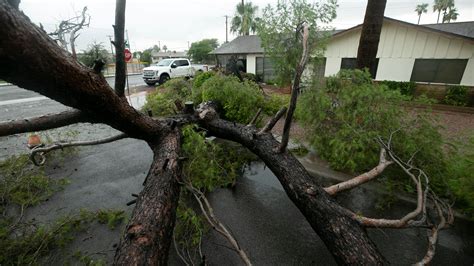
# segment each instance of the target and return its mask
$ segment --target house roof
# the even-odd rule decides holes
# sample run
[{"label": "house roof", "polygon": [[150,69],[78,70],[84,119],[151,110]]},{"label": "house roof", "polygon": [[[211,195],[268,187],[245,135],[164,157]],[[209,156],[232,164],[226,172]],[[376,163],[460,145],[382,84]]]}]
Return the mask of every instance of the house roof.
[{"label": "house roof", "polygon": [[[448,36],[461,38],[470,40],[474,40],[473,31],[474,33],[474,21],[468,22],[449,23],[441,24],[434,24],[420,25],[414,24],[399,20],[387,17],[384,17],[384,21],[393,22],[420,29],[432,32],[440,33]],[[359,24],[351,28],[333,34],[333,37],[342,35],[348,32],[361,28],[363,24]]]},{"label": "house roof", "polygon": [[247,36],[239,36],[230,42],[222,44],[221,46],[209,53],[211,54],[241,54],[264,53],[264,49],[261,45],[261,39],[256,35],[249,35]]},{"label": "house roof", "polygon": [[474,21],[470,21],[468,22],[457,22],[453,23],[433,24],[426,24],[422,25],[422,26],[442,31],[447,32],[453,33],[459,35],[474,38]]}]

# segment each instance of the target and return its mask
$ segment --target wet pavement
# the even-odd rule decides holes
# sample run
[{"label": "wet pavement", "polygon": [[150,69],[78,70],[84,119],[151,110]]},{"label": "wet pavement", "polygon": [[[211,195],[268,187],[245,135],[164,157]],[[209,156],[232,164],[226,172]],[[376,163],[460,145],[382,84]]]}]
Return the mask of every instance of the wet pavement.
[{"label": "wet pavement", "polygon": [[[288,198],[275,177],[262,163],[254,163],[238,181],[235,189],[220,189],[208,195],[217,217],[230,229],[255,265],[334,265],[334,261],[324,245],[313,231],[299,211]],[[131,193],[138,193],[142,188],[142,183],[152,159],[152,154],[145,142],[136,140],[126,139],[104,145],[81,148],[77,154],[71,154],[64,162],[48,165],[47,172],[54,178],[69,178],[71,183],[44,203],[29,210],[26,217],[46,222],[65,214],[77,213],[82,207],[91,210],[114,208],[124,209],[130,214],[133,206],[127,208],[126,203],[132,199]],[[405,230],[389,230],[369,229],[369,235],[392,264],[399,265],[411,264],[419,260],[426,252],[426,234],[424,230],[415,229]],[[453,228],[442,232],[433,265],[474,265],[474,223],[458,219]],[[90,229],[80,235],[66,250],[52,255],[50,264],[59,265],[64,263],[65,254],[80,250],[97,258],[106,259],[109,263],[113,260],[114,247],[119,241],[122,229],[110,230],[103,226],[93,225]],[[343,205],[372,217],[400,217],[415,207],[412,203],[400,201],[391,209],[377,211],[375,207],[376,201],[384,196],[371,186],[365,186],[343,194],[337,198]],[[51,100],[43,100],[0,106],[0,120],[28,117],[65,110],[65,107]],[[204,238],[203,249],[210,265],[242,265],[240,259],[220,236],[211,230]],[[112,135],[118,132],[105,125],[76,124],[62,129],[50,130],[51,134],[72,130],[80,131],[77,140],[89,140]],[[25,152],[26,133],[0,138],[0,160],[15,153]],[[171,249],[170,265],[182,265]],[[138,105],[143,103],[143,94],[139,94],[135,100]],[[321,183],[326,184],[335,181],[316,177]],[[311,166],[311,162],[305,162]]]}]

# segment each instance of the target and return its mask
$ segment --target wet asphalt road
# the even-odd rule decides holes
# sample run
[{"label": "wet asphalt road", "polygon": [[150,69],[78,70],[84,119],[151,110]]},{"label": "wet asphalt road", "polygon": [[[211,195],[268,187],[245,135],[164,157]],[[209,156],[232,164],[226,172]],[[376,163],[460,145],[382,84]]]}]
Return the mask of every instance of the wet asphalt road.
[{"label": "wet asphalt road", "polygon": [[[235,189],[220,189],[209,195],[216,214],[232,231],[255,265],[335,265],[334,261],[324,245],[308,224],[299,211],[288,198],[272,173],[261,164],[254,164],[238,182]],[[133,208],[124,205],[132,199],[131,194],[141,192],[142,183],[152,159],[152,154],[145,142],[137,140],[127,139],[103,145],[81,148],[77,154],[73,154],[61,162],[50,162],[46,171],[53,177],[66,177],[72,182],[45,203],[31,209],[27,214],[27,218],[34,218],[41,221],[49,221],[65,214],[76,213],[81,208],[92,210],[112,208],[126,209],[129,214]],[[425,233],[419,230],[408,230],[401,233],[395,230],[383,230],[372,229],[369,233],[388,260],[397,265],[405,265],[415,262],[424,254],[426,246]],[[434,265],[472,265],[474,261],[473,242],[473,230],[470,223],[462,222],[453,229],[454,233],[447,234],[443,232]],[[114,252],[114,245],[119,242],[121,228],[111,231],[104,227],[95,225],[78,237],[66,251],[72,252],[82,249],[86,254],[101,253],[94,258],[104,258],[111,263]],[[344,204],[367,215],[399,217],[414,207],[409,204],[404,204],[398,209],[381,212],[373,211],[377,195],[372,190],[356,189],[344,196],[337,198]],[[14,104],[0,105],[0,121],[22,117],[30,117],[64,110],[67,108],[52,100],[41,100]],[[211,231],[204,238],[203,249],[210,265],[241,265],[241,261],[234,252],[225,247],[227,243],[215,232]],[[61,129],[50,131],[51,135],[60,135],[61,131],[79,130],[78,140],[90,140],[118,133],[106,125],[77,124]],[[16,153],[25,152],[26,133],[13,136],[0,138],[0,159]],[[36,94],[17,88],[0,87],[0,102],[22,98],[39,97]],[[52,254],[52,265],[63,265],[63,253]],[[171,248],[170,257],[170,265],[182,265]]]}]

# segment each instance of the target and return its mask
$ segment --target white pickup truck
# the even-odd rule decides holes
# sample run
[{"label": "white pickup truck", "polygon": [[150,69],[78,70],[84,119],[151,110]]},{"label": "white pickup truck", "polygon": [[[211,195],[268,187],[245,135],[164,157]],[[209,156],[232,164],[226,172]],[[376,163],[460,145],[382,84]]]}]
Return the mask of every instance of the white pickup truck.
[{"label": "white pickup truck", "polygon": [[172,58],[168,59],[164,59],[156,64],[149,67],[144,68],[142,77],[145,83],[150,86],[153,86],[157,83],[162,84],[171,78],[182,77],[194,77],[195,73],[200,72],[207,72],[210,68],[206,65],[192,65],[188,59],[184,58]]}]

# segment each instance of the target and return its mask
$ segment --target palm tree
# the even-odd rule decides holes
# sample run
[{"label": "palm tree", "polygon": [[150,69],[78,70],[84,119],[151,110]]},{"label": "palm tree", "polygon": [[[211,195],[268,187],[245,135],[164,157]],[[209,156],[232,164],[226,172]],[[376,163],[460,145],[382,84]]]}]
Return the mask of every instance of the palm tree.
[{"label": "palm tree", "polygon": [[443,17],[443,23],[448,22],[446,23],[450,23],[452,19],[453,21],[457,20],[457,18],[459,14],[456,8],[452,7],[453,8],[449,8],[449,12],[445,15]]},{"label": "palm tree", "polygon": [[419,25],[421,17],[422,13],[427,13],[428,9],[426,8],[430,5],[427,3],[422,3],[424,4],[420,4],[416,6],[415,13],[416,11],[419,17],[418,22]]},{"label": "palm tree", "polygon": [[237,33],[240,35],[249,35],[251,31],[253,33],[256,31],[258,18],[256,17],[256,13],[259,7],[254,5],[250,2],[244,3],[243,2],[236,5],[236,12],[231,22],[231,32]]},{"label": "palm tree", "polygon": [[443,20],[444,22],[444,17],[447,16],[448,12],[448,8],[450,10],[454,8],[454,0],[434,0],[433,11],[434,12],[436,12],[437,10],[438,14],[437,23],[439,23],[439,20],[441,12],[443,12]]}]

